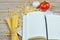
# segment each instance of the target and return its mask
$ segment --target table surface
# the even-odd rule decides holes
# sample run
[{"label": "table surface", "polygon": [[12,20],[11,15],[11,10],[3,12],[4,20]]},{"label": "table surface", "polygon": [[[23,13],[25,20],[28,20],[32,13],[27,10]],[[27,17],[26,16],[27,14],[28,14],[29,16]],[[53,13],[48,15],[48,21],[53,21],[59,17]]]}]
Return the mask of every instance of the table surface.
[{"label": "table surface", "polygon": [[[9,40],[10,38],[6,36],[2,35],[3,34],[5,33],[3,32],[4,30],[9,31],[9,29],[5,23],[5,21],[3,19],[7,18],[8,16],[9,18],[8,13],[9,15],[8,10],[9,7],[14,9],[15,7],[16,9],[16,5],[21,4],[25,3],[24,2],[24,0],[20,1],[21,0],[0,0],[0,17],[2,20],[0,22],[0,40]],[[46,0],[50,2],[53,7],[49,9],[52,10],[53,12],[57,12],[59,15],[60,11],[60,0],[56,1],[58,0]],[[26,0],[29,1],[26,3],[31,3],[31,1],[30,0]],[[42,1],[40,0],[39,0],[40,2]],[[32,0],[32,2],[33,2],[33,1]],[[55,6],[57,7],[54,7]]]}]

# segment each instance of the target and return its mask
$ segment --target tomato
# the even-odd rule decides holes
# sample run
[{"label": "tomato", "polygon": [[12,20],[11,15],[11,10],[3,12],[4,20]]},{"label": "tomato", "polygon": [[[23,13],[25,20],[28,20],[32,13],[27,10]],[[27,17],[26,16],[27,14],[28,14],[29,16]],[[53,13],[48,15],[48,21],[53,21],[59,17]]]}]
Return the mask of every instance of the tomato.
[{"label": "tomato", "polygon": [[45,11],[49,9],[50,7],[50,3],[45,1],[41,3],[39,3],[41,4],[37,7],[43,11]]}]

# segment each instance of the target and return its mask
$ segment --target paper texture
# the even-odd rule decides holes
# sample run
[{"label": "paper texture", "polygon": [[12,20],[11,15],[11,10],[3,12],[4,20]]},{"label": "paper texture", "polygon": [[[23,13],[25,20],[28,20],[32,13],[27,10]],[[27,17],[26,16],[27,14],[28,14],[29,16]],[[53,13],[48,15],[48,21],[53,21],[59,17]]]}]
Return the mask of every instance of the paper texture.
[{"label": "paper texture", "polygon": [[38,36],[42,36],[46,37],[46,32],[45,25],[44,14],[43,16],[42,12],[34,12],[30,13],[26,16],[23,17],[23,40],[28,40],[28,38],[30,38]]},{"label": "paper texture", "polygon": [[58,15],[46,15],[47,20],[48,32],[48,38],[51,39],[60,39],[60,16]]}]

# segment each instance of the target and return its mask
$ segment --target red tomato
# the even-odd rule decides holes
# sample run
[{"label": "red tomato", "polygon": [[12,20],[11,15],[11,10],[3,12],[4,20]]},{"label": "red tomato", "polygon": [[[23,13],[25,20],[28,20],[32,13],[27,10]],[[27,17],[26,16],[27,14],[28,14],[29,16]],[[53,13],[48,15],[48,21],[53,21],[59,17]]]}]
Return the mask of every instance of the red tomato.
[{"label": "red tomato", "polygon": [[45,11],[49,9],[50,7],[50,6],[49,2],[43,1],[45,2],[43,2],[37,7],[43,11]]}]

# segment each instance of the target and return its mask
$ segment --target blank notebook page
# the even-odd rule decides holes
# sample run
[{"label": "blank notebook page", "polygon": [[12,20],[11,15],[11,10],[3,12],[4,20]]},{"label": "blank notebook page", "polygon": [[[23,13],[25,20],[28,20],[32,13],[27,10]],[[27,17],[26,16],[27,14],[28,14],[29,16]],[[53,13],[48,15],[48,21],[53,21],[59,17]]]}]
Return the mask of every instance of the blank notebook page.
[{"label": "blank notebook page", "polygon": [[60,16],[58,15],[46,15],[47,21],[48,31],[48,35],[49,39],[60,39]]},{"label": "blank notebook page", "polygon": [[42,36],[46,37],[46,30],[45,25],[45,21],[44,17],[43,12],[30,12],[32,13],[28,13],[28,15],[24,16],[23,19],[23,40],[28,40],[30,38],[38,36]]}]

